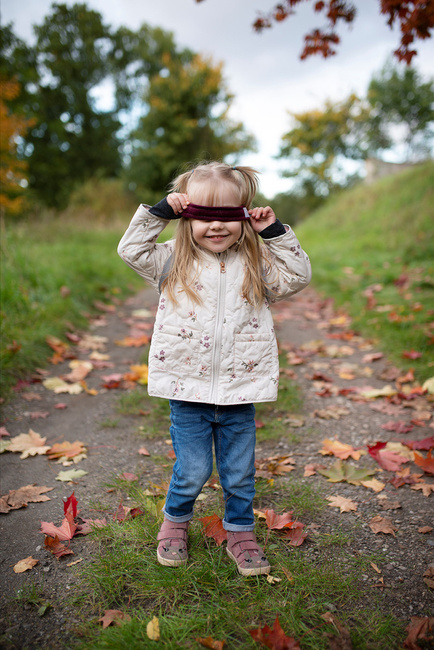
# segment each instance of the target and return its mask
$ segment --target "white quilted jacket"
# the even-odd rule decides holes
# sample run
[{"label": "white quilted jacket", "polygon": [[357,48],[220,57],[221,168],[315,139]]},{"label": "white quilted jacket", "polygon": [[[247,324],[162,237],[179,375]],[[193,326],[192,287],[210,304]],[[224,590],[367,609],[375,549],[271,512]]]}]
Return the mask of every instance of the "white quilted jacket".
[{"label": "white quilted jacket", "polygon": [[[163,291],[160,298],[149,355],[149,376],[148,391],[150,395],[165,398],[222,405],[276,400],[279,374],[278,352],[272,317],[267,299],[259,308],[254,308],[243,298],[241,290],[244,274],[242,255],[231,249],[217,255],[204,249],[200,269],[200,275],[195,287],[202,300],[201,304],[194,304],[181,292],[177,306],[172,304]],[[169,221],[152,215],[148,210],[149,206],[140,205],[118,247],[118,253],[125,262],[157,290],[164,264],[173,251],[174,239],[162,244],[155,241]],[[290,227],[285,225],[286,233],[272,239],[264,240],[273,266],[269,275],[276,293],[272,300],[286,298],[307,286],[311,277],[310,262]]]}]

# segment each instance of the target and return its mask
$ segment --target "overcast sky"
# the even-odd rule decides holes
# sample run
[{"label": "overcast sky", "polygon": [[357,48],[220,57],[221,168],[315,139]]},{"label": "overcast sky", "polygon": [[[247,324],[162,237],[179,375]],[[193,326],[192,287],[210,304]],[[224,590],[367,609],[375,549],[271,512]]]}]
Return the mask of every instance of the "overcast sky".
[{"label": "overcast sky", "polygon": [[[87,0],[87,6],[100,12],[105,22],[115,27],[123,25],[136,29],[144,23],[173,31],[177,44],[212,57],[214,63],[224,62],[224,76],[230,91],[236,96],[230,116],[243,122],[248,131],[253,133],[258,143],[258,153],[244,156],[242,162],[256,167],[261,173],[261,189],[268,196],[290,189],[291,181],[280,176],[285,163],[274,159],[279,150],[281,137],[291,126],[288,111],[298,111],[321,107],[326,99],[342,100],[352,92],[364,95],[371,76],[380,70],[386,59],[399,45],[399,29],[390,30],[379,10],[380,0],[357,0],[358,14],[353,26],[340,26],[341,43],[337,55],[328,59],[316,56],[300,62],[299,55],[303,47],[303,35],[314,28],[325,26],[321,15],[313,13],[313,1],[297,7],[295,15],[261,34],[255,32],[251,25],[260,13],[267,13],[278,0],[208,0],[198,3],[194,0]],[[32,24],[39,24],[50,11],[52,0],[1,0],[1,24],[13,22],[15,33],[28,42],[34,42]],[[434,40],[417,43],[416,67],[426,77],[434,75]],[[75,4],[66,0],[67,5]]]}]

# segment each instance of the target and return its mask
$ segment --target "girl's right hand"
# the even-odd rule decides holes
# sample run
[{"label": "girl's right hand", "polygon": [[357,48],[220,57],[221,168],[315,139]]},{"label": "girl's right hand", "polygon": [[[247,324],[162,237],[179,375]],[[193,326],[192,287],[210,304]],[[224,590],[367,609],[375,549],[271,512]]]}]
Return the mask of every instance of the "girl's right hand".
[{"label": "girl's right hand", "polygon": [[170,206],[175,214],[181,213],[187,206],[189,202],[187,194],[173,192],[167,195],[167,201]]}]

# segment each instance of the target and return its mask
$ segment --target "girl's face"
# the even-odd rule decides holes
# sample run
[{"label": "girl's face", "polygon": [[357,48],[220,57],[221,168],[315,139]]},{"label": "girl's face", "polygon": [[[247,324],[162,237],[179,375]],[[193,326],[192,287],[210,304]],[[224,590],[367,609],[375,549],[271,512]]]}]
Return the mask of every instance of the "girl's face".
[{"label": "girl's face", "polygon": [[[193,237],[197,244],[210,251],[216,253],[220,253],[226,250],[240,238],[242,231],[241,221],[225,222],[190,219]],[[193,174],[192,180],[188,186],[188,197],[191,202],[198,205],[227,207],[240,205],[240,192],[238,187],[229,182],[216,182],[211,179],[207,182],[202,181],[196,182]]]},{"label": "girl's face", "polygon": [[224,222],[220,221],[206,221],[195,219],[190,219],[193,237],[197,244],[206,249],[215,253],[219,253],[223,252],[233,245],[240,238],[242,230],[241,221]]}]

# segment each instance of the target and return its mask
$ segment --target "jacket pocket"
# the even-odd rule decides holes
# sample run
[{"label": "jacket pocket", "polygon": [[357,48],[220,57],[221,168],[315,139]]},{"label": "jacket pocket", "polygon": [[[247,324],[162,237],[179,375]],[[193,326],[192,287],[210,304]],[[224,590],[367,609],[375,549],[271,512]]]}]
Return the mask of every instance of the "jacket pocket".
[{"label": "jacket pocket", "polygon": [[150,363],[156,369],[180,376],[188,376],[197,375],[198,368],[200,361],[199,343],[201,336],[201,332],[190,327],[179,327],[164,325],[161,330],[154,331],[152,338],[150,353]]},{"label": "jacket pocket", "polygon": [[240,334],[235,336],[234,351],[234,361],[233,372],[236,379],[241,377],[250,378],[253,383],[257,378],[274,376],[279,370],[277,344],[274,336],[268,336],[252,334]]}]

